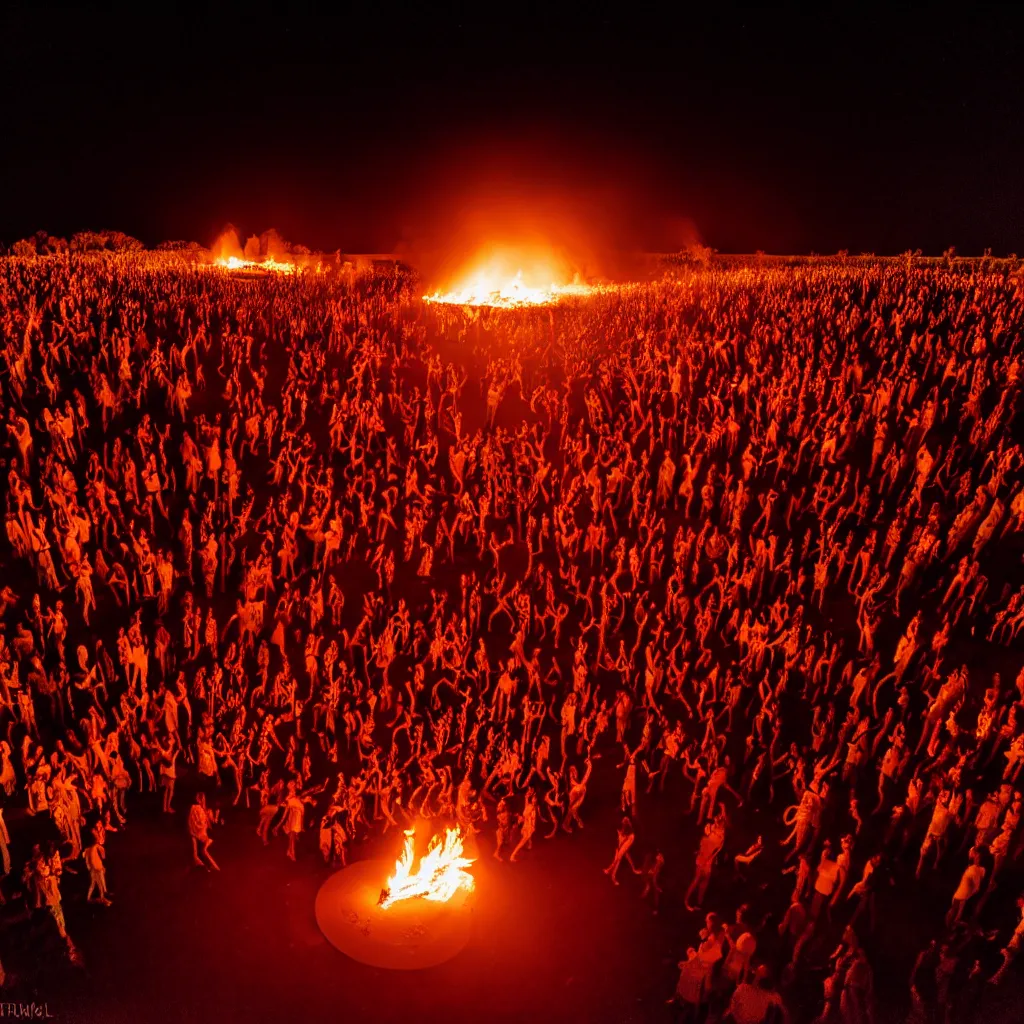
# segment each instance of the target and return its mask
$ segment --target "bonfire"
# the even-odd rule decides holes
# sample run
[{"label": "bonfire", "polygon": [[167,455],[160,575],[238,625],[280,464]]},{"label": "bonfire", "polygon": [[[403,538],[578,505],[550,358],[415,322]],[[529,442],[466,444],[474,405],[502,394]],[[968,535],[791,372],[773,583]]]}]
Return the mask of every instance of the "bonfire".
[{"label": "bonfire", "polygon": [[219,257],[214,260],[214,265],[230,270],[260,270],[287,274],[294,273],[296,269],[296,265],[292,263],[279,261],[268,255],[264,260],[248,260],[235,256]]},{"label": "bonfire", "polygon": [[461,828],[447,828],[443,839],[439,834],[433,837],[414,872],[415,855],[414,830],[406,830],[403,853],[396,863],[395,873],[390,877],[380,895],[379,906],[385,910],[399,901],[416,898],[438,902],[448,902],[459,890],[473,891],[474,878],[467,870],[475,861],[464,856]]},{"label": "bonfire", "polygon": [[549,305],[571,296],[585,296],[594,293],[596,289],[577,280],[563,284],[551,283],[545,286],[528,285],[521,270],[511,276],[503,275],[484,269],[472,274],[468,279],[451,290],[444,292],[438,291],[422,297],[429,303],[508,308]]}]

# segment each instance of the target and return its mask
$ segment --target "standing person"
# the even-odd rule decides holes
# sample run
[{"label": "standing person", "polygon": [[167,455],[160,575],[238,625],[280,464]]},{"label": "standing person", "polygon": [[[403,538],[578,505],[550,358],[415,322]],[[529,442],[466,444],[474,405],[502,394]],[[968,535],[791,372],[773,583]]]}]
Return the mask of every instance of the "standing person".
[{"label": "standing person", "polygon": [[734,923],[726,927],[727,951],[723,965],[723,974],[730,988],[746,980],[749,976],[751,964],[757,945],[755,930],[748,917],[749,909],[745,904],[737,909]]},{"label": "standing person", "polygon": [[587,756],[585,773],[580,778],[575,766],[570,766],[569,782],[567,796],[568,808],[566,812],[562,827],[567,832],[571,832],[573,822],[580,828],[583,828],[583,823],[580,817],[579,812],[586,795],[587,786],[592,770],[591,758]]},{"label": "standing person", "polygon": [[652,913],[656,916],[659,908],[660,896],[663,891],[659,883],[660,874],[664,866],[664,857],[660,850],[652,857],[648,856],[645,861],[639,873],[644,877],[644,882],[640,897],[644,901],[650,896],[653,903]]},{"label": "standing person", "polygon": [[270,829],[282,806],[281,795],[281,784],[280,780],[271,788],[261,787],[261,805],[257,833],[265,847],[270,844]]},{"label": "standing person", "polygon": [[288,840],[288,847],[287,856],[292,862],[296,860],[296,841],[303,828],[304,812],[306,803],[311,803],[312,799],[297,793],[295,782],[291,780],[288,784],[284,804],[284,819],[278,827],[283,828]]},{"label": "standing person", "polygon": [[63,911],[58,876],[47,867],[38,872],[37,884],[39,892],[55,922],[60,936],[66,943],[70,954],[74,955],[75,947],[67,932]]},{"label": "standing person", "polygon": [[[762,965],[755,973],[753,981],[740,983],[733,993],[725,1018],[731,1024],[762,1024],[773,1019],[781,1019],[784,1024],[788,1024],[789,1016],[779,994],[771,984],[768,969]],[[774,1018],[770,1017],[773,1007],[778,1016]]]},{"label": "standing person", "polygon": [[87,901],[93,901],[93,894],[94,890],[98,892],[98,902],[109,907],[111,903],[107,889],[105,873],[105,848],[99,841],[95,841],[84,850],[85,863],[89,872],[90,883],[87,895]]},{"label": "standing person", "polygon": [[700,943],[698,947],[698,956],[705,973],[704,992],[710,996],[715,987],[725,953],[726,933],[717,913],[711,912],[705,916],[705,927],[699,932]]},{"label": "standing person", "polygon": [[507,797],[502,797],[498,802],[496,813],[497,825],[495,847],[493,854],[494,858],[500,861],[502,860],[501,853],[502,848],[510,845],[512,833],[512,813]]},{"label": "standing person", "polygon": [[321,819],[319,830],[319,847],[325,864],[330,865],[332,860],[333,848],[332,821],[335,810],[333,807]]},{"label": "standing person", "polygon": [[1010,939],[1000,952],[1003,958],[1003,962],[990,980],[994,985],[1002,982],[1011,963],[1015,960],[1024,944],[1024,896],[1017,898],[1016,905],[1017,909],[1020,914],[1020,918]]},{"label": "standing person", "polygon": [[[698,909],[703,900],[706,889],[710,879],[715,860],[724,845],[725,835],[724,812],[720,812],[713,821],[705,826],[704,834],[699,843],[694,877],[684,897],[684,903],[687,909],[691,911]],[[690,898],[696,893],[696,905],[691,905]]]},{"label": "standing person", "polygon": [[690,947],[687,951],[687,958],[678,963],[679,974],[674,995],[667,1000],[667,1004],[678,1004],[682,1009],[682,1020],[697,1020],[706,992],[706,969],[698,954],[697,949]]},{"label": "standing person", "polygon": [[537,796],[535,790],[530,787],[526,794],[523,812],[521,816],[520,839],[510,856],[510,862],[515,862],[522,848],[532,849],[532,839],[535,832],[538,814]]},{"label": "standing person", "polygon": [[981,851],[977,848],[971,850],[968,866],[962,874],[961,879],[953,897],[952,904],[946,918],[946,927],[952,927],[960,922],[966,905],[979,891],[986,875],[986,870],[981,863]]},{"label": "standing person", "polygon": [[163,789],[162,808],[163,813],[173,813],[172,802],[176,778],[176,765],[178,754],[178,749],[172,736],[169,748],[165,751],[158,745],[162,755],[159,772],[161,785]]},{"label": "standing person", "polygon": [[[621,811],[632,816],[636,816],[637,790],[637,777],[636,752],[630,754],[627,749],[625,765],[626,769],[621,792]],[[589,763],[587,773],[589,776]]]},{"label": "standing person", "polygon": [[112,789],[111,806],[120,823],[125,824],[127,815],[126,798],[127,791],[131,786],[131,777],[127,770],[121,757],[118,755],[111,760],[111,773]]},{"label": "standing person", "polygon": [[321,820],[319,835],[319,845],[325,864],[332,865],[340,860],[342,868],[346,866],[345,843],[347,835],[340,819],[341,807],[333,803]]},{"label": "standing person", "polygon": [[936,800],[926,835],[923,839],[915,875],[916,879],[920,879],[928,853],[934,848],[935,854],[933,867],[937,867],[945,847],[947,834],[952,817],[950,806],[951,794],[948,790],[943,789]]},{"label": "standing person", "polygon": [[698,825],[706,819],[712,818],[715,814],[719,791],[723,789],[736,798],[738,803],[742,804],[742,798],[728,783],[730,760],[727,755],[720,766],[715,767],[708,777],[701,795],[698,817]]},{"label": "standing person", "polygon": [[188,819],[188,828],[192,843],[193,855],[195,866],[206,867],[202,858],[205,857],[208,864],[213,870],[220,870],[209,851],[212,841],[208,833],[209,826],[213,821],[213,817],[207,807],[205,794],[201,791],[196,794],[195,802],[190,809]]},{"label": "standing person", "polygon": [[811,921],[816,921],[822,909],[826,904],[831,905],[832,899],[838,888],[841,868],[840,863],[831,856],[831,842],[826,840],[823,845],[814,884],[814,891],[810,911]]},{"label": "standing person", "polygon": [[612,880],[613,884],[618,885],[617,874],[622,860],[625,858],[635,873],[636,869],[629,852],[635,840],[635,834],[632,822],[628,816],[624,816],[619,827],[617,845],[613,861],[604,871]]}]

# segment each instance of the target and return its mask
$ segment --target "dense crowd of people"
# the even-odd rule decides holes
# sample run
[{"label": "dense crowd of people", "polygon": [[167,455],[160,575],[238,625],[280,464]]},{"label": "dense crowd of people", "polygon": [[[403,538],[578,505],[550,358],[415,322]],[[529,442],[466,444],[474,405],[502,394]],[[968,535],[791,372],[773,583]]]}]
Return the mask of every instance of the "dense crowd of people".
[{"label": "dense crowd of people", "polygon": [[[609,880],[680,920],[691,941],[666,989],[681,1015],[750,1024],[792,1013],[817,1021],[869,1022],[876,1012],[874,949],[905,896],[923,891],[937,904],[908,982],[914,1019],[962,1019],[983,989],[1008,975],[1024,938],[1021,889],[1024,660],[1015,653],[1024,623],[1024,459],[1018,442],[1024,284],[1002,270],[893,261],[695,268],[542,309],[474,310],[423,303],[410,276],[394,268],[358,274],[332,265],[292,275],[245,275],[140,254],[0,260],[6,498],[0,601],[0,833],[5,897],[49,915],[73,957],[62,901],[108,900],[107,870],[118,876],[117,832],[146,793],[155,793],[199,865],[214,870],[217,821],[249,814],[264,845],[285,832],[287,856],[343,863],[363,837],[425,816],[477,833],[482,850],[513,861],[583,825],[603,792],[621,793],[619,827],[607,836]],[[694,866],[679,862],[651,822],[669,818]],[[18,836],[44,818],[51,840],[28,844]]]}]

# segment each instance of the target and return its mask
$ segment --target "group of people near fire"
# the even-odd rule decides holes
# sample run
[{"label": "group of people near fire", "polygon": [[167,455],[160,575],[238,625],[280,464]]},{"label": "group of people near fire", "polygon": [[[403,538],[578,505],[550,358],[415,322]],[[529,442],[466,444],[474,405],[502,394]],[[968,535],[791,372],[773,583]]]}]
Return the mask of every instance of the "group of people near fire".
[{"label": "group of people near fire", "polygon": [[820,1021],[872,1021],[876,1003],[874,960],[890,920],[908,916],[922,942],[908,980],[912,1018],[957,1020],[1009,974],[1024,938],[1021,888],[1024,666],[1024,461],[1020,446],[1023,283],[1001,269],[892,260],[698,268],[538,309],[476,310],[425,303],[409,273],[338,268],[251,277],[154,256],[12,259],[0,262],[0,365],[6,528],[0,544],[0,847],[4,898],[51,919],[77,957],[62,906],[117,893],[119,835],[139,808],[159,804],[198,866],[231,870],[216,854],[219,821],[242,820],[281,856],[344,865],[366,837],[428,819],[475,834],[482,854],[515,862],[583,827],[606,830],[607,877],[680,925],[681,963],[664,985],[682,1016],[755,1022],[790,1013]]}]

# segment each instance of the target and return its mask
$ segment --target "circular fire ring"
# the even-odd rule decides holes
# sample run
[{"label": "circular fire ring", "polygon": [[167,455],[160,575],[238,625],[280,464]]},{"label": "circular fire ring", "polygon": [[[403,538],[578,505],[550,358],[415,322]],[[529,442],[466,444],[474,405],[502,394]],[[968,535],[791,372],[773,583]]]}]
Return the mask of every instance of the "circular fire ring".
[{"label": "circular fire ring", "polygon": [[468,944],[473,924],[472,893],[462,890],[445,904],[418,898],[399,901],[385,910],[378,905],[381,891],[395,866],[382,860],[358,861],[331,876],[321,887],[316,898],[315,912],[318,925],[331,944],[356,961],[375,967],[399,970],[414,970],[435,966],[454,958]]}]

